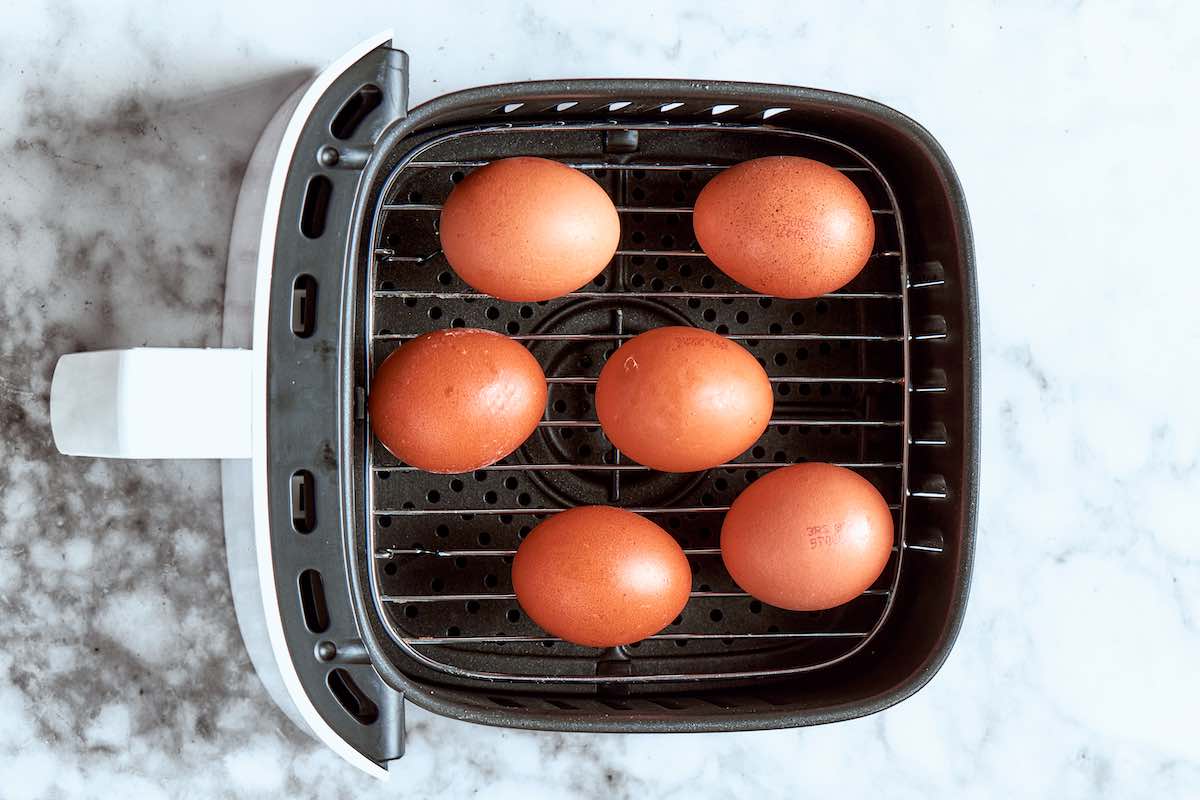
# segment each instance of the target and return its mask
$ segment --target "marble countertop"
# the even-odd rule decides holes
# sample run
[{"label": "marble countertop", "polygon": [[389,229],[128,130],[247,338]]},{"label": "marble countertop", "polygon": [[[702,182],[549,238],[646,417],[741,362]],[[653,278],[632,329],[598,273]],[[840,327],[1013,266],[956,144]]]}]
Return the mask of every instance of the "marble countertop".
[{"label": "marble countertop", "polygon": [[[729,2],[604,3],[569,12],[548,4],[480,2],[447,15],[427,3],[361,0],[343,9],[320,3],[57,2],[9,9],[0,37],[0,164],[0,792],[4,798],[585,797],[1185,797],[1200,791],[1197,667],[1200,662],[1200,440],[1195,203],[1200,167],[1192,152],[1200,134],[1200,11],[1193,5],[1060,4],[1008,12],[984,3],[758,5],[736,14]],[[230,599],[222,544],[218,468],[214,462],[105,462],[57,456],[50,440],[46,393],[58,354],[113,346],[218,344],[226,243],[241,170],[272,105],[300,72],[329,61],[369,34],[390,26],[412,59],[413,101],[481,83],[560,76],[648,76],[741,79],[817,86],[876,98],[921,120],[947,148],[966,189],[977,242],[984,364],[982,501],[975,578],[965,625],[951,657],[930,685],[900,706],[869,718],[822,728],[737,734],[642,736],[531,733],[467,725],[409,707],[407,752],[391,785],[376,785],[296,730],[261,690],[241,643]]]}]

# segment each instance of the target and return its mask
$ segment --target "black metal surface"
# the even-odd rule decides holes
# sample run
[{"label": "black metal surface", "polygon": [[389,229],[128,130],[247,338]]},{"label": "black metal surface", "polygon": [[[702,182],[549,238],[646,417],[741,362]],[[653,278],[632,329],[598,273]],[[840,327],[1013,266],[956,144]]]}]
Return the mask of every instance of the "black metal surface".
[{"label": "black metal surface", "polygon": [[[921,555],[906,561],[892,614],[867,647],[836,666],[772,681],[658,685],[593,683],[549,687],[454,677],[413,661],[390,638],[371,593],[371,554],[367,549],[365,420],[346,414],[339,442],[343,492],[357,612],[362,620],[365,649],[385,679],[420,704],[442,713],[489,724],[573,730],[728,730],[814,724],[872,713],[910,695],[934,674],[952,645],[965,605],[973,546],[978,460],[978,365],[973,260],[965,203],[949,163],[933,138],[909,119],[870,101],[806,89],[745,84],[706,84],[677,81],[572,81],[485,87],[433,100],[387,131],[364,171],[363,192],[353,221],[350,265],[343,289],[342,406],[360,409],[365,382],[364,277],[370,273],[373,256],[369,230],[386,177],[406,151],[454,126],[568,119],[626,122],[713,121],[713,105],[726,104],[721,119],[760,122],[764,108],[789,109],[770,118],[771,125],[832,138],[858,150],[878,166],[895,189],[897,205],[906,222],[904,241],[912,268],[910,299],[912,329],[911,434],[909,491],[911,542]],[[544,324],[553,311],[549,303],[523,318],[519,307],[490,320],[485,299],[441,298],[462,303],[441,309],[443,324],[517,321],[519,325]],[[604,484],[584,475],[527,482],[494,490],[534,497],[534,492],[572,502],[602,492]],[[464,647],[463,664],[513,671],[531,655],[474,654]],[[475,521],[446,515],[444,540],[479,545]],[[623,653],[610,653],[596,662],[602,675],[627,675],[633,666]],[[625,490],[666,497],[698,487],[661,486],[662,479],[644,476],[645,485]],[[601,305],[570,324],[595,328],[614,310]],[[737,310],[713,309],[734,318],[700,319],[704,326],[735,325]],[[404,547],[433,545],[439,536],[436,525],[422,541],[397,542]],[[546,452],[580,446],[544,436]],[[397,472],[389,480],[417,482],[441,479]],[[515,515],[506,532],[514,542],[522,527]],[[435,284],[430,291],[445,293],[455,288],[451,285]],[[714,653],[697,657],[719,661],[727,656]],[[436,569],[460,570],[450,560]],[[654,281],[656,263],[642,280]],[[544,665],[572,661],[543,658]],[[454,497],[453,486],[438,497]]]},{"label": "black metal surface", "polygon": [[[352,599],[341,507],[337,456],[340,296],[348,242],[348,225],[358,193],[360,174],[343,160],[326,165],[318,154],[329,148],[354,152],[369,151],[375,136],[404,113],[406,56],[382,47],[348,68],[322,96],[300,134],[283,193],[271,286],[268,357],[268,496],[274,571],[286,645],[308,697],[326,722],[354,748],[378,763],[401,757],[403,750],[403,695],[381,679],[365,656]],[[388,87],[379,103],[344,140],[333,137],[329,124],[344,103],[365,85]],[[314,179],[326,189],[319,209],[305,196]]]}]

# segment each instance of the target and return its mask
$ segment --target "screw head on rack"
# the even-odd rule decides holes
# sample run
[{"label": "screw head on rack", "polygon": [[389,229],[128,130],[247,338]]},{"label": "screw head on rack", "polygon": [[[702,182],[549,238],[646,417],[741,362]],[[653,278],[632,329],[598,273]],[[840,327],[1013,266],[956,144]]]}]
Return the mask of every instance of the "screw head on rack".
[{"label": "screw head on rack", "polygon": [[318,153],[318,160],[321,165],[327,167],[331,167],[337,164],[340,158],[340,155],[337,149],[331,146],[325,146],[320,149]]},{"label": "screw head on rack", "polygon": [[328,662],[333,660],[337,655],[337,647],[332,641],[320,641],[316,647],[316,655],[322,661]]}]

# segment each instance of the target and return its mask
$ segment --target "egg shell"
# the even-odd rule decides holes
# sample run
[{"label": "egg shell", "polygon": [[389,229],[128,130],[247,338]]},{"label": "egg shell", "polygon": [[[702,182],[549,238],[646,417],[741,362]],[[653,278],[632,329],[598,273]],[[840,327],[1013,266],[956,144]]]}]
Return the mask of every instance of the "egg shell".
[{"label": "egg shell", "polygon": [[640,464],[662,471],[685,472],[703,470],[731,460],[751,446],[764,432],[773,410],[773,392],[765,370],[743,346],[713,333],[690,327],[662,327],[641,334],[627,341],[610,357],[599,375],[596,394],[597,414],[605,435],[621,452]]},{"label": "egg shell", "polygon": [[594,647],[607,647],[633,643],[659,632],[681,613],[689,597],[692,576],[688,560],[677,542],[662,528],[634,512],[607,506],[583,506],[558,513],[538,525],[520,545],[512,565],[512,581],[517,600],[527,615],[548,633],[574,643]]},{"label": "egg shell", "polygon": [[535,429],[544,412],[548,386],[540,365],[524,346],[501,334],[477,329],[445,329],[419,336],[394,351],[378,366],[372,381],[369,402],[372,431],[391,453],[408,464],[433,473],[462,473],[490,465],[517,449]]},{"label": "egg shell", "polygon": [[495,161],[470,173],[453,189],[442,209],[439,228],[442,249],[453,270],[477,291],[508,301],[537,301],[558,298],[588,283],[609,264],[617,248],[620,235],[619,217],[610,197],[592,178],[557,161],[533,157],[515,157]]},{"label": "egg shell", "polygon": [[777,469],[757,479],[736,498],[726,516],[721,531],[721,553],[728,572],[743,590],[765,603],[790,610],[813,611],[836,607],[857,597],[874,583],[886,566],[893,546],[893,518],[886,501],[870,482],[851,470],[826,463],[804,463]]},{"label": "egg shell", "polygon": [[840,171],[815,160],[791,156],[774,156],[743,162],[727,169],[707,183],[694,203],[693,224],[696,239],[709,259],[728,276],[757,292],[783,298],[811,298],[835,291],[850,282],[867,263],[875,242],[875,225],[869,204],[855,184]]}]

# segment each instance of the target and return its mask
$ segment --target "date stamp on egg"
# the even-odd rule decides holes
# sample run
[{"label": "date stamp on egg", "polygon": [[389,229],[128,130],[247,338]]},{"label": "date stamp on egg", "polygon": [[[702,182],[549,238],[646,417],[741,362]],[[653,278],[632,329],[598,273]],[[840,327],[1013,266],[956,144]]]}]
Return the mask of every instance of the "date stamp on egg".
[{"label": "date stamp on egg", "polygon": [[843,529],[843,522],[839,522],[831,524],[810,525],[805,528],[811,550],[832,547],[839,543]]}]

